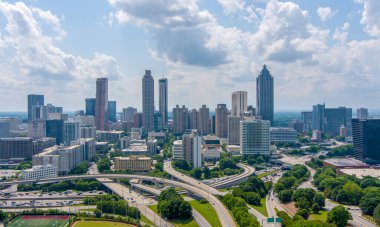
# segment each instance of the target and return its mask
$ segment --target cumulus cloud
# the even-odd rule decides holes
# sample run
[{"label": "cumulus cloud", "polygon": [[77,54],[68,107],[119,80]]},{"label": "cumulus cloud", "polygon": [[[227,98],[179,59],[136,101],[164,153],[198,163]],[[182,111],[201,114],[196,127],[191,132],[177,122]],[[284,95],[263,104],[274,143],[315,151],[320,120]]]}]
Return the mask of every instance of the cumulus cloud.
[{"label": "cumulus cloud", "polygon": [[245,4],[244,0],[218,0],[219,4],[223,7],[224,11],[224,13],[229,14],[238,12],[244,10],[245,6]]},{"label": "cumulus cloud", "polygon": [[317,13],[321,20],[322,21],[324,22],[332,18],[333,16],[336,12],[333,12],[331,8],[329,7],[320,7],[317,9]]},{"label": "cumulus cloud", "polygon": [[[51,98],[59,96],[52,89],[58,90],[66,88],[66,86],[75,87],[68,95],[73,94],[86,87],[81,84],[88,79],[93,80],[94,78],[107,75],[111,78],[119,78],[121,74],[114,58],[101,53],[95,53],[93,59],[88,59],[74,55],[65,52],[56,45],[57,40],[61,40],[66,36],[66,32],[62,29],[60,19],[50,11],[45,11],[41,9],[28,6],[21,2],[14,3],[0,2],[0,13],[3,17],[4,28],[0,30],[0,64],[2,69],[0,73],[0,84],[6,84],[7,88],[1,91],[6,92],[13,89],[18,89],[24,93],[31,92],[38,92],[47,94],[51,94]],[[47,27],[49,31],[44,30],[43,28]],[[23,101],[26,97],[22,96]]]},{"label": "cumulus cloud", "polygon": [[215,18],[207,11],[200,10],[195,0],[186,1],[168,0],[159,0],[155,1],[143,0],[138,1],[128,0],[109,0],[110,4],[117,9],[115,16],[119,23],[130,23],[142,27],[152,34],[154,38],[156,46],[156,55],[170,60],[174,62],[207,67],[220,65],[226,63],[226,54],[223,48],[217,48],[209,42],[212,30],[215,25]]},{"label": "cumulus cloud", "polygon": [[360,22],[365,25],[365,30],[369,35],[379,37],[380,35],[380,1],[376,0],[355,0],[355,2],[363,4],[363,6],[362,17]]}]

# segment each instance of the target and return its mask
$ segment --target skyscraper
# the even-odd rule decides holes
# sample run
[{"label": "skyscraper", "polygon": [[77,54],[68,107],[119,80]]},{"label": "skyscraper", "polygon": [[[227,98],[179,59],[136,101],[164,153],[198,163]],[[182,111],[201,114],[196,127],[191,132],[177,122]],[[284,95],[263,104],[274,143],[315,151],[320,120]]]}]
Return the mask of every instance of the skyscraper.
[{"label": "skyscraper", "polygon": [[63,143],[63,125],[64,123],[62,119],[60,120],[47,120],[46,123],[46,135],[47,137],[51,137],[56,139],[56,144],[59,145],[62,143]]},{"label": "skyscraper", "polygon": [[137,112],[137,109],[132,107],[126,107],[128,108],[123,108],[122,112],[121,121],[126,122],[133,122],[134,120],[134,116]]},{"label": "skyscraper", "polygon": [[228,138],[228,114],[229,114],[226,104],[218,104],[216,109],[215,110],[215,134],[220,138]]},{"label": "skyscraper", "polygon": [[199,127],[199,113],[196,109],[192,109],[189,114],[189,128],[192,129],[198,129]]},{"label": "skyscraper", "polygon": [[206,135],[210,133],[210,125],[209,108],[205,106],[207,105],[202,105],[202,106],[199,110],[199,133],[202,135]]},{"label": "skyscraper", "polygon": [[325,104],[318,104],[313,106],[312,117],[312,130],[315,130],[323,132],[325,131]]},{"label": "skyscraper", "polygon": [[98,131],[99,130],[107,130],[108,128],[108,79],[106,78],[98,78],[96,82],[96,90],[95,121],[95,125]]},{"label": "skyscraper", "polygon": [[145,74],[142,79],[142,112],[143,116],[142,121],[142,127],[146,130],[151,132],[154,128],[154,80],[151,74],[151,70],[145,70]]},{"label": "skyscraper", "polygon": [[187,132],[183,135],[182,140],[183,147],[184,159],[189,162],[193,164],[193,168],[197,168],[201,167],[201,137],[198,135],[197,130],[189,130],[189,132]]},{"label": "skyscraper", "polygon": [[112,122],[116,122],[116,111],[117,113],[116,106],[116,101],[108,101],[108,120]]},{"label": "skyscraper", "polygon": [[251,118],[248,118],[240,121],[240,148],[241,154],[255,154],[270,155],[270,122],[266,120],[259,120]]},{"label": "skyscraper", "polygon": [[357,111],[357,118],[360,119],[367,119],[369,115],[368,113],[368,109],[364,108],[358,108]]},{"label": "skyscraper", "polygon": [[163,127],[167,127],[168,123],[168,82],[167,78],[163,78],[159,80],[159,111],[161,114],[163,123]]},{"label": "skyscraper", "polygon": [[307,132],[312,131],[312,117],[313,115],[311,111],[304,111],[300,113],[302,114],[301,115],[303,126],[303,132]]},{"label": "skyscraper", "polygon": [[44,95],[30,94],[28,96],[28,120],[32,120],[32,110],[33,106],[39,105],[37,106],[43,106],[44,104]]},{"label": "skyscraper", "polygon": [[87,98],[85,99],[86,107],[86,115],[89,116],[95,116],[95,115],[96,99],[94,98]]},{"label": "skyscraper", "polygon": [[346,132],[347,136],[351,136],[352,132],[351,124],[352,116],[352,109],[350,108],[343,107],[339,107],[337,108],[325,108],[324,115],[325,113],[325,132],[329,135],[334,137],[339,135],[340,133],[340,127],[343,126],[346,128]]},{"label": "skyscraper", "polygon": [[172,112],[173,116],[173,134],[178,134],[176,135],[183,134],[186,129],[189,129],[189,115],[188,108],[186,108],[186,106],[179,107],[179,105],[176,105]]},{"label": "skyscraper", "polygon": [[231,145],[239,145],[240,143],[240,123],[241,117],[239,116],[228,116],[228,144]]},{"label": "skyscraper", "polygon": [[246,113],[247,109],[247,92],[245,91],[237,91],[232,93],[232,104],[231,109],[232,107],[232,111],[231,115],[234,116],[242,116],[245,111]]},{"label": "skyscraper", "polygon": [[365,161],[369,163],[380,163],[380,145],[379,141],[380,135],[380,119],[352,119],[353,148],[354,152],[354,157],[360,160]]},{"label": "skyscraper", "polygon": [[79,122],[75,121],[65,121],[63,125],[63,141],[66,146],[69,146],[71,142],[76,140],[80,138],[80,126]]},{"label": "skyscraper", "polygon": [[262,70],[259,76],[257,77],[256,82],[256,100],[257,116],[261,116],[263,120],[269,120],[271,124],[272,125],[273,125],[274,117],[274,80],[272,76],[268,70],[267,69],[266,65],[264,65]]}]

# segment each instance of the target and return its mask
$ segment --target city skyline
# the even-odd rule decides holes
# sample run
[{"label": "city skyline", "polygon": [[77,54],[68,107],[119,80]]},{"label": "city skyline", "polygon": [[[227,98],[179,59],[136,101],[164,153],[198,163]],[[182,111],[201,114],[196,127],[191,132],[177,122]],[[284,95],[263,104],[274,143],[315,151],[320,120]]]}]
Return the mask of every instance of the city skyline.
[{"label": "city skyline", "polygon": [[[44,0],[13,3],[4,2],[0,3],[2,43],[4,59],[0,105],[4,111],[23,111],[26,104],[25,95],[30,94],[45,94],[45,103],[55,103],[70,111],[84,109],[83,99],[94,96],[93,80],[99,77],[109,76],[109,100],[117,100],[117,109],[132,106],[141,109],[141,92],[139,88],[141,73],[146,69],[150,69],[156,80],[165,76],[170,82],[168,106],[169,110],[177,104],[185,104],[191,108],[198,108],[203,104],[214,108],[218,103],[229,103],[231,93],[239,90],[248,91],[248,100],[256,100],[255,79],[263,64],[267,64],[276,81],[274,102],[277,109],[304,110],[316,103],[327,103],[332,106],[366,107],[370,109],[379,109],[376,101],[380,94],[379,88],[380,80],[377,74],[380,68],[374,59],[378,59],[379,38],[378,21],[375,14],[377,5],[368,0],[349,1],[346,5],[322,0],[307,2],[298,0],[288,1],[275,0],[246,2],[241,0],[197,1],[182,2],[177,0],[167,0],[156,5],[146,1],[100,1],[95,4],[88,1],[75,2],[71,1],[53,3]],[[84,18],[80,10],[89,7]],[[144,13],[149,9],[155,11],[150,15]],[[177,28],[184,32],[173,33]],[[158,98],[154,104],[158,108]],[[193,89],[199,92],[192,94]],[[169,5],[177,6],[170,9]]]}]

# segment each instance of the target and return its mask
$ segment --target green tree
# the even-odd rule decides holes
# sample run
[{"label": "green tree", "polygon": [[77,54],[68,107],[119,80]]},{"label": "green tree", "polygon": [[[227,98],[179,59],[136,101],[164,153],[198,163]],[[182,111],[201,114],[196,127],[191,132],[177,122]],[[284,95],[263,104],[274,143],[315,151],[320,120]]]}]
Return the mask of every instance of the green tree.
[{"label": "green tree", "polygon": [[284,203],[290,202],[292,200],[293,190],[289,189],[285,190],[283,190],[278,193],[278,197],[281,202]]},{"label": "green tree", "polygon": [[372,215],[377,205],[380,204],[380,188],[374,187],[368,187],[363,191],[363,195],[360,201],[359,207],[360,207],[363,213],[363,214]]},{"label": "green tree", "polygon": [[379,206],[378,204],[374,210],[373,215],[374,220],[375,218],[376,223],[380,224],[380,203]]},{"label": "green tree", "polygon": [[0,211],[0,221],[4,221],[7,217],[7,213],[1,210]]},{"label": "green tree", "polygon": [[299,209],[301,210],[297,211],[296,215],[298,215],[302,217],[303,219],[307,220],[309,216],[309,211],[306,209]]},{"label": "green tree", "polygon": [[192,166],[185,160],[182,159],[178,160],[174,160],[172,163],[172,164],[174,168],[178,168],[183,170],[187,170],[188,171],[192,169]]},{"label": "green tree", "polygon": [[211,172],[209,168],[208,167],[204,167],[203,170],[204,178],[206,179],[210,179],[211,177]]},{"label": "green tree", "polygon": [[191,174],[194,178],[199,179],[201,179],[202,175],[203,172],[202,172],[201,168],[196,168],[192,170],[191,169]]},{"label": "green tree", "polygon": [[238,168],[235,161],[229,158],[225,157],[220,160],[219,165],[220,169],[223,170],[227,168],[234,169]]},{"label": "green tree", "polygon": [[94,212],[94,214],[96,218],[100,218],[101,216],[101,210],[97,209],[95,209]]},{"label": "green tree", "polygon": [[313,199],[313,203],[319,204],[317,205],[321,208],[325,206],[325,197],[320,193],[316,193]]},{"label": "green tree", "polygon": [[260,202],[261,198],[259,194],[254,192],[245,192],[243,195],[243,199],[249,204],[259,206],[260,204]]},{"label": "green tree", "polygon": [[311,209],[313,212],[314,213],[316,214],[319,213],[319,212],[321,208],[317,203],[313,203]]},{"label": "green tree", "polygon": [[329,223],[333,223],[337,225],[337,227],[346,227],[349,219],[350,219],[351,215],[350,214],[345,207],[339,205],[335,207],[327,214],[327,220]]}]

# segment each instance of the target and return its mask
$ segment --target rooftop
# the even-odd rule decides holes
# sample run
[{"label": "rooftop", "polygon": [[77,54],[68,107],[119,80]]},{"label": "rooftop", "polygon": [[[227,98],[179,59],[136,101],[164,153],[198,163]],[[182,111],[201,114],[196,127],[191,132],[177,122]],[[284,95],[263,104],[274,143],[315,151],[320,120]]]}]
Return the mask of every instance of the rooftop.
[{"label": "rooftop", "polygon": [[205,140],[220,140],[220,138],[214,135],[207,135],[202,137],[204,141]]},{"label": "rooftop", "polygon": [[368,176],[375,177],[380,179],[380,169],[364,168],[366,169],[340,169],[339,172],[350,175],[353,175],[360,179],[364,177],[364,176]]},{"label": "rooftop", "polygon": [[328,164],[333,165],[339,168],[339,167],[343,168],[348,167],[358,167],[369,168],[369,165],[364,163],[363,162],[356,159],[350,158],[343,158],[341,159],[336,158],[330,159],[328,159],[323,161]]}]

